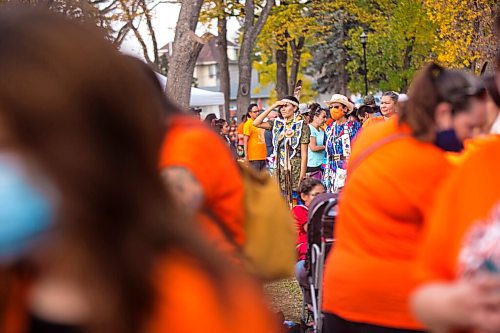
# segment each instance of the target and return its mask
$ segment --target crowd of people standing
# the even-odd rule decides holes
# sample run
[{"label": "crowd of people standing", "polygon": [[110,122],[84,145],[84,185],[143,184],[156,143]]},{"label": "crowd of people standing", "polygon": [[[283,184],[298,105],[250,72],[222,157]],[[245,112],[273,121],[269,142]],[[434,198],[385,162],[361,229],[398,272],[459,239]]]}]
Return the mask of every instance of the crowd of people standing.
[{"label": "crowd of people standing", "polygon": [[[339,193],[344,186],[347,176],[347,165],[351,155],[351,145],[361,128],[385,121],[397,114],[398,104],[407,99],[406,95],[390,91],[382,94],[380,107],[376,105],[374,97],[370,95],[365,97],[364,104],[357,108],[349,98],[340,94],[334,94],[329,101],[325,101],[326,107],[322,107],[319,103],[299,104],[299,100],[294,96],[288,96],[278,101],[265,110],[259,110],[257,104],[251,103],[238,128],[233,120],[232,127],[237,134],[229,136],[229,128],[226,121],[221,119],[209,119],[216,130],[236,153],[236,157],[247,162],[259,171],[267,169],[278,181],[284,196],[292,207],[302,202],[298,190],[300,182],[308,176],[321,180],[328,193]],[[221,124],[226,124],[224,128]]]},{"label": "crowd of people standing", "polygon": [[166,97],[153,71],[143,61],[119,53],[98,28],[46,12],[16,8],[0,12],[0,202],[0,331],[10,333],[79,333],[236,332],[282,332],[282,328],[270,310],[263,292],[263,281],[244,268],[242,252],[249,240],[245,180],[236,159],[247,162],[262,175],[273,174],[276,196],[289,202],[297,224],[297,278],[302,285],[307,247],[308,210],[314,198],[325,191],[339,194],[334,246],[326,261],[323,283],[323,333],[409,333],[430,330],[438,332],[500,332],[500,245],[500,70],[491,76],[480,78],[464,70],[451,70],[430,62],[415,76],[407,95],[383,92],[380,108],[369,95],[357,110],[347,96],[334,94],[323,109],[317,102],[302,106],[297,96],[286,96],[262,111],[251,103],[240,125],[210,116],[204,123],[182,111]]}]

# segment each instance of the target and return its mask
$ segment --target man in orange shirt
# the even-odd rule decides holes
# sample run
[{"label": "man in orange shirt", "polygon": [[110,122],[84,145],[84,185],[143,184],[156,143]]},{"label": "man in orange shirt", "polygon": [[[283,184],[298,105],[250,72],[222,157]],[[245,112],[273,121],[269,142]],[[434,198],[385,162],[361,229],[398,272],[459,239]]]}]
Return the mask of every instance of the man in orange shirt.
[{"label": "man in orange shirt", "polygon": [[383,122],[385,119],[381,116],[376,116],[376,112],[377,112],[374,108],[368,105],[363,105],[358,108],[357,115],[363,125],[363,127],[367,127],[378,122]]},{"label": "man in orange shirt", "polygon": [[253,122],[258,115],[259,111],[257,104],[253,103],[248,106],[248,118],[243,127],[244,141],[245,161],[249,162],[254,168],[258,170],[262,170],[266,168],[266,158],[267,152],[265,143],[264,130],[256,127],[253,124]]}]

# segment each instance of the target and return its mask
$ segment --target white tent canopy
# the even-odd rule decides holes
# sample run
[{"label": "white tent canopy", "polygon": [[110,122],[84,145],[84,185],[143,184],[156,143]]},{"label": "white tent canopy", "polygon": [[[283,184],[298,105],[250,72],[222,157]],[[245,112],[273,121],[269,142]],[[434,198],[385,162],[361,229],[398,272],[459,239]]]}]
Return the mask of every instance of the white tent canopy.
[{"label": "white tent canopy", "polygon": [[[214,92],[193,87],[191,89],[190,106],[193,107],[209,106],[224,105],[224,97],[223,93],[219,92]],[[156,73],[157,77],[161,84],[163,89],[165,89],[167,78],[160,74]]]}]

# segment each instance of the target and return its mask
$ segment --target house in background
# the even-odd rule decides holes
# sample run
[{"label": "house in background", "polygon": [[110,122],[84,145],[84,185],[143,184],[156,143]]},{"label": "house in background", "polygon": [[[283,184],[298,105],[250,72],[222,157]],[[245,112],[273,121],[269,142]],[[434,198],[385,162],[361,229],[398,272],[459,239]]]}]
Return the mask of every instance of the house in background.
[{"label": "house in background", "polygon": [[[217,47],[217,43],[215,39],[211,39],[208,43],[204,45],[198,57],[193,74],[194,81],[194,85],[199,88],[206,90],[220,92],[220,59]],[[230,106],[231,114],[236,113],[236,100],[238,88],[238,78],[239,74],[238,65],[238,47],[235,43],[228,41],[228,51],[227,49],[229,64],[230,86]],[[252,68],[251,102],[260,104],[264,107],[269,105],[271,92],[274,88],[274,85],[269,85],[265,87],[259,87],[259,79],[257,71]],[[166,54],[168,56],[172,43],[168,43],[160,49],[160,55]],[[222,105],[220,110],[221,114],[225,114]],[[202,113],[209,113],[207,109]],[[257,86],[259,91],[255,93]]]}]

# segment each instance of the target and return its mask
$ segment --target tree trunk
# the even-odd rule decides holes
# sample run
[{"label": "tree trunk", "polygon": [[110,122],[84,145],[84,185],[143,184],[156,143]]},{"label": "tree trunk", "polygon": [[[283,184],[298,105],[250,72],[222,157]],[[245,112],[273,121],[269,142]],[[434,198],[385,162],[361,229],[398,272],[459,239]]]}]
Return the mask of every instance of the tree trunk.
[{"label": "tree trunk", "polygon": [[246,0],[244,10],[245,16],[243,24],[243,30],[242,43],[240,48],[239,61],[238,65],[239,69],[239,77],[237,101],[237,107],[238,119],[242,115],[246,113],[247,108],[251,100],[251,71],[252,65],[251,56],[257,37],[266,21],[271,9],[274,4],[274,0],[267,0],[265,5],[262,9],[258,18],[255,22],[255,7],[254,0]]},{"label": "tree trunk", "polygon": [[[230,105],[230,84],[229,67],[229,63],[227,51],[227,19],[225,14],[221,10],[221,15],[218,19],[218,23],[217,26],[218,28],[217,45],[218,43],[219,59],[220,87],[221,91],[224,95],[224,105],[223,107],[225,119],[228,120],[230,119],[229,109]],[[220,8],[223,10],[222,6],[223,2],[219,1]]]},{"label": "tree trunk", "polygon": [[342,12],[340,16],[341,26],[340,32],[341,34],[340,41],[341,53],[341,59],[339,69],[338,87],[338,91],[333,93],[339,93],[345,96],[349,95],[348,94],[347,88],[348,76],[346,68],[347,66],[347,53],[345,48],[344,43],[346,39],[346,30],[347,28],[345,22],[345,16]]},{"label": "tree trunk", "polygon": [[[276,70],[276,90],[278,99],[282,99],[287,95],[289,95],[288,75],[287,70],[287,64],[288,56],[287,43],[285,42],[282,43],[278,42],[277,47],[275,53],[275,59],[277,67]],[[278,37],[278,40],[282,39]]]},{"label": "tree trunk", "polygon": [[293,96],[296,82],[297,82],[298,74],[300,63],[302,51],[304,44],[305,40],[305,36],[300,36],[296,44],[295,40],[290,41],[290,45],[292,53],[292,60],[290,69],[289,82],[289,94]]},{"label": "tree trunk", "polygon": [[[411,68],[411,66],[412,54],[415,41],[415,37],[412,37],[411,39],[407,41],[408,43],[404,53],[403,64],[403,71],[407,72],[406,71]],[[408,78],[404,76],[403,79],[403,84],[401,88],[402,91],[407,91],[409,84]]]},{"label": "tree trunk", "polygon": [[193,74],[196,61],[204,43],[209,39],[208,36],[200,37],[196,36],[195,31],[198,21],[203,0],[183,0],[177,24],[172,53],[169,60],[169,69],[167,77],[166,93],[171,100],[184,110],[188,110],[190,98]]}]

